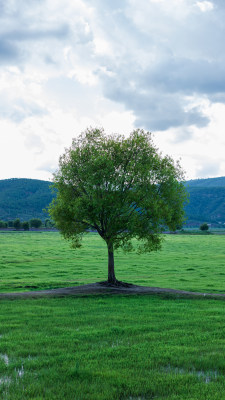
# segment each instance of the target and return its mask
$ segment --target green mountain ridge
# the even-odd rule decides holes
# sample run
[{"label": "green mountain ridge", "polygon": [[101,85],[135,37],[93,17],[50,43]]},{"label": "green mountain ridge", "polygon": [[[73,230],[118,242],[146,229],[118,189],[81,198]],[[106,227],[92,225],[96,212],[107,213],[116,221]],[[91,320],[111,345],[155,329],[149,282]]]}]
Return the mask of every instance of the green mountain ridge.
[{"label": "green mountain ridge", "polygon": [[188,218],[187,223],[196,222],[200,223],[205,222],[215,224],[225,224],[225,187],[189,187],[187,189],[189,193],[189,203],[186,207],[186,213]]},{"label": "green mountain ridge", "polygon": [[48,214],[42,210],[47,207],[52,200],[53,196],[51,189],[51,182],[41,180],[20,178],[11,178],[13,179],[0,180],[0,219],[6,221],[18,218],[24,221],[33,218],[39,218],[43,220],[47,218]]},{"label": "green mountain ridge", "polygon": [[[5,221],[12,220],[19,218],[23,221],[33,218],[39,218],[43,220],[48,219],[48,214],[43,211],[50,203],[54,195],[51,189],[52,183],[47,181],[34,179],[18,178],[11,178],[13,179],[0,180],[0,219]],[[222,226],[225,224],[225,177],[219,177],[217,178],[199,179],[186,181],[185,185],[189,194],[189,202],[185,209],[187,218],[186,223],[187,226],[197,226],[204,222]]]},{"label": "green mountain ridge", "polygon": [[200,179],[190,180],[185,182],[185,186],[188,188],[207,188],[211,187],[212,188],[221,187],[225,187],[225,177],[217,177],[215,178],[210,178]]}]

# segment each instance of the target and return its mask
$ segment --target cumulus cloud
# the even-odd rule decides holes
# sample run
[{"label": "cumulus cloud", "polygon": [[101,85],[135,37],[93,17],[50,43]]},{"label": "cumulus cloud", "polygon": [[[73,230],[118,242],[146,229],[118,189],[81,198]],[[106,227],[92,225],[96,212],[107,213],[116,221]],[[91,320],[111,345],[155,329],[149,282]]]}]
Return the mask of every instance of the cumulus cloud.
[{"label": "cumulus cloud", "polygon": [[51,174],[55,172],[57,168],[57,163],[54,161],[48,161],[46,162],[45,162],[39,165],[37,168],[39,171],[44,171],[48,173],[52,173]]},{"label": "cumulus cloud", "polygon": [[[136,115],[136,124],[141,125],[148,129],[161,130],[179,126],[184,127],[194,125],[199,127],[206,126],[210,119],[203,113],[201,107],[195,107],[193,99],[200,96],[206,97],[212,102],[216,95],[223,99],[222,95],[225,91],[224,52],[224,6],[217,4],[215,10],[212,3],[208,1],[197,2],[184,0],[168,2],[164,0],[146,2],[142,0],[137,4],[134,0],[103,7],[103,2],[98,1],[98,21],[102,32],[107,32],[105,37],[112,49],[111,57],[106,54],[101,60],[106,68],[97,71],[103,83],[104,93],[108,98],[122,103]],[[112,29],[106,29],[106,25],[111,26]]]},{"label": "cumulus cloud", "polygon": [[29,149],[34,149],[34,150],[36,154],[40,154],[45,148],[45,146],[41,138],[41,137],[36,134],[30,133],[26,138],[24,142],[25,146]]},{"label": "cumulus cloud", "polygon": [[36,103],[31,101],[27,102],[26,103],[23,99],[17,98],[11,99],[2,93],[1,94],[2,96],[0,100],[0,116],[1,118],[10,120],[15,123],[20,123],[25,119],[31,117],[35,117],[33,116],[39,117],[47,114],[47,111]]},{"label": "cumulus cloud", "polygon": [[[200,147],[206,141],[204,135],[206,131],[208,140],[213,135],[212,124],[216,110],[225,104],[225,44],[224,40],[225,28],[225,6],[223,0],[148,0],[123,0],[108,1],[102,0],[29,0],[0,0],[0,124],[7,124],[7,129],[19,126],[23,140],[24,152],[29,150],[38,158],[36,166],[45,165],[49,159],[46,149],[51,148],[51,165],[55,165],[55,161],[63,146],[69,145],[76,128],[78,133],[87,126],[102,125],[106,124],[106,128],[119,131],[120,125],[126,133],[136,126],[157,132],[158,138],[163,137],[162,148],[165,142],[169,150],[173,150],[177,145],[177,152],[190,162],[191,157],[182,151],[181,146],[190,142],[188,149],[190,155],[195,142]],[[193,173],[207,173],[205,167],[197,162],[197,156],[195,156]],[[214,127],[219,126],[223,116],[220,111]],[[222,144],[222,129],[216,140]]]},{"label": "cumulus cloud", "polygon": [[2,39],[0,39],[0,65],[2,64],[6,64],[17,61],[18,60],[20,55],[19,51],[16,46],[12,44],[6,40]]},{"label": "cumulus cloud", "polygon": [[37,28],[38,29],[31,28],[33,29],[18,29],[9,31],[2,35],[3,39],[7,40],[11,40],[15,42],[24,41],[33,41],[37,40],[50,39],[52,38],[60,40],[68,36],[69,34],[69,28],[66,24],[62,25],[62,26],[49,29],[50,28],[43,27],[43,29]]},{"label": "cumulus cloud", "polygon": [[197,167],[197,175],[200,176],[208,177],[212,177],[220,175],[221,170],[220,167],[220,162],[216,162],[216,160],[206,159],[208,160],[199,160],[199,164]]},{"label": "cumulus cloud", "polygon": [[196,4],[202,12],[206,12],[212,10],[214,7],[213,3],[208,1],[197,1]]},{"label": "cumulus cloud", "polygon": [[[2,26],[2,48],[0,42],[0,53],[4,62],[21,62],[22,57],[27,66],[30,62],[40,65],[41,60],[55,70],[55,91],[61,81],[61,90],[64,94],[62,102],[68,104],[68,97],[76,104],[76,80],[82,84],[101,85],[105,97],[122,105],[136,116],[136,125],[152,130],[165,130],[172,127],[206,126],[209,120],[200,107],[196,107],[194,99],[200,96],[207,96],[212,102],[216,95],[223,99],[225,88],[224,58],[222,50],[224,46],[223,41],[224,27],[219,23],[224,8],[219,3],[215,8],[210,1],[191,1],[183,0],[178,3],[174,0],[170,3],[164,0],[146,2],[142,0],[138,4],[133,0],[106,2],[99,0],[88,0],[86,7],[81,0],[70,7],[66,0],[64,6],[57,1],[53,4],[51,0],[43,0],[41,4],[33,2],[33,8],[26,5],[23,12],[19,11],[19,21],[15,19],[15,12],[20,7],[13,0],[6,14],[11,17],[11,24]],[[62,77],[57,76],[56,68],[63,68],[65,76],[64,86]],[[45,76],[49,82],[46,87],[53,86],[54,78]],[[209,23],[213,17],[214,24]],[[49,43],[55,41],[54,46]],[[28,45],[32,41],[34,45]]]}]

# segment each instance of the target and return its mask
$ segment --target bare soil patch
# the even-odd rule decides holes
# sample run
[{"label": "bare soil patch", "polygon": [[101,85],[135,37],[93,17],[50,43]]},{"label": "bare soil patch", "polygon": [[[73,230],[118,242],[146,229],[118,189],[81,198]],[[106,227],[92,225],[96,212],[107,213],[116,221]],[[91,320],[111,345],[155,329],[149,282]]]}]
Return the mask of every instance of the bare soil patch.
[{"label": "bare soil patch", "polygon": [[195,297],[216,298],[225,299],[225,294],[207,293],[186,291],[167,288],[151,287],[142,286],[130,284],[125,283],[124,285],[116,286],[107,284],[107,282],[98,282],[100,283],[85,284],[85,285],[70,287],[53,289],[37,291],[32,291],[12,293],[0,293],[0,299],[21,298],[25,298],[50,297],[76,296],[85,295],[111,294],[135,295],[168,295],[178,297]]}]

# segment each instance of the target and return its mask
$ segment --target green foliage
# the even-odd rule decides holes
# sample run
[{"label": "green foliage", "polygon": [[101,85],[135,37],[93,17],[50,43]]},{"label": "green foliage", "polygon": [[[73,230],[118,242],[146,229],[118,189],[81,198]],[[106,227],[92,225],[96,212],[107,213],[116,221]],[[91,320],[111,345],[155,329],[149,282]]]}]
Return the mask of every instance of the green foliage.
[{"label": "green foliage", "polygon": [[7,179],[5,180],[0,180],[0,219],[5,220],[13,220],[18,218],[24,221],[28,220],[35,217],[36,218],[45,219],[47,215],[42,211],[52,200],[53,196],[50,188],[51,186],[50,182],[32,179]]},{"label": "green foliage", "polygon": [[[11,179],[7,180],[0,180],[0,219],[7,221],[9,227],[13,227],[13,220],[18,217],[23,221],[36,217],[45,220],[47,215],[43,211],[53,199],[53,195],[50,189],[51,185],[46,181],[26,179]],[[225,177],[220,178],[200,179],[185,182],[184,184],[190,196],[189,201],[185,208],[187,223],[192,223],[197,227],[205,221],[212,223],[216,223],[221,222],[221,227],[225,222],[225,205],[224,201],[225,195]]]},{"label": "green foliage", "polygon": [[44,224],[45,228],[50,228],[54,227],[54,222],[48,218],[46,219],[45,220]]},{"label": "green foliage", "polygon": [[36,228],[40,228],[42,226],[42,222],[41,219],[35,218],[34,218],[30,220],[29,223],[30,227]]},{"label": "green foliage", "polygon": [[0,228],[7,228],[8,227],[8,223],[4,221],[1,221],[0,219]]},{"label": "green foliage", "polygon": [[18,218],[16,219],[15,219],[13,223],[13,227],[17,230],[20,229],[22,224],[21,223],[20,219]]},{"label": "green foliage", "polygon": [[209,227],[207,223],[204,223],[200,225],[200,230],[204,231],[208,231]]},{"label": "green foliage", "polygon": [[23,223],[22,221],[21,227],[26,231],[28,231],[30,227],[30,226],[28,221],[24,221]]},{"label": "green foliage", "polygon": [[51,205],[49,211],[57,226],[65,238],[71,240],[75,248],[80,246],[82,237],[89,229],[95,229],[106,243],[116,249],[120,247],[128,251],[133,249],[132,240],[135,236],[139,241],[138,251],[149,252],[160,248],[162,239],[160,235],[166,224],[172,231],[183,221],[183,204],[186,198],[185,188],[181,182],[183,175],[179,163],[175,164],[169,156],[162,157],[153,144],[150,133],[139,130],[133,131],[128,138],[118,135],[106,136],[103,129],[88,129],[85,133],[73,140],[72,147],[66,150],[65,154],[60,157],[58,172],[54,176],[54,186],[57,190],[57,196]]},{"label": "green foliage", "polygon": [[[225,187],[212,186],[213,184],[218,185],[217,179],[219,178],[210,179],[210,184],[206,187],[194,185],[195,181],[191,182],[193,186],[188,185],[187,189],[189,193],[189,202],[185,208],[186,213],[188,218],[188,222],[192,221],[196,221],[196,226],[198,226],[206,220],[211,223],[219,223],[217,222],[225,223],[225,204],[224,200],[225,196]],[[223,180],[219,181],[219,182],[223,183]],[[216,180],[214,184],[214,179]]]}]

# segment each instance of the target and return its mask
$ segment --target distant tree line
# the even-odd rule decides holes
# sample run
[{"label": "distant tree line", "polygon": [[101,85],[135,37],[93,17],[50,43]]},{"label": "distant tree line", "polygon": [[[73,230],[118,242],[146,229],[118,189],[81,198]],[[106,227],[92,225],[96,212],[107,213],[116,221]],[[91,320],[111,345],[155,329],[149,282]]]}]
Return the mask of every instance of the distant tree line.
[{"label": "distant tree line", "polygon": [[35,228],[37,229],[44,228],[48,229],[49,228],[53,228],[54,226],[54,222],[49,219],[45,219],[45,221],[40,220],[42,219],[37,218],[33,218],[28,221],[22,221],[18,218],[17,218],[14,220],[4,221],[0,220],[0,229],[14,228],[14,229],[18,230],[22,230],[27,231],[31,228]]}]

